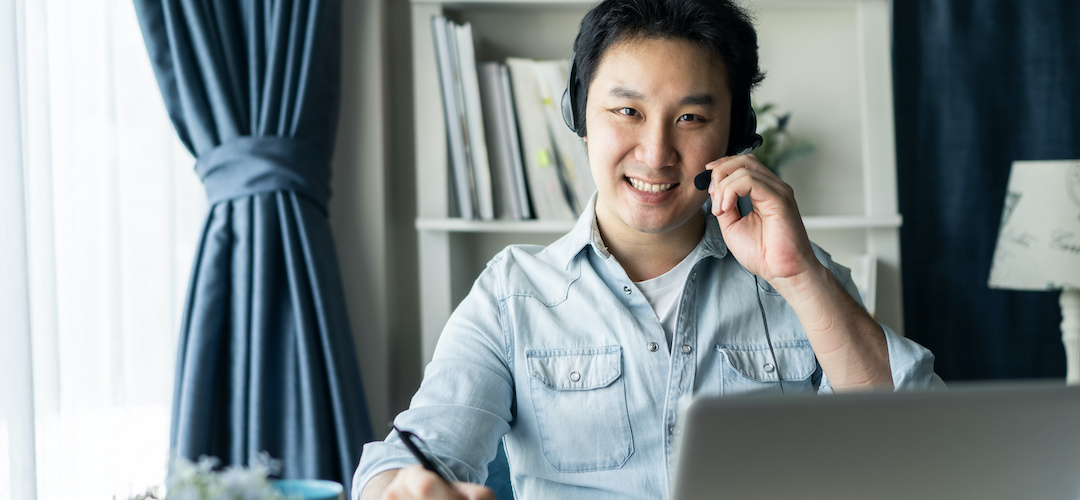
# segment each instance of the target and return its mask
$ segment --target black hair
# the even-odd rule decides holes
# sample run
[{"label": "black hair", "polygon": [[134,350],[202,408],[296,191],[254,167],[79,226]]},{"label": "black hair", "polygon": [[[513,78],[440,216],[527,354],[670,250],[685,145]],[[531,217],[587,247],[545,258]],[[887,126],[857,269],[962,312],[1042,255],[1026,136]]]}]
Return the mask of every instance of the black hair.
[{"label": "black hair", "polygon": [[745,127],[748,112],[750,90],[765,77],[759,67],[757,37],[750,15],[731,0],[603,0],[589,11],[582,20],[574,45],[574,70],[570,81],[574,128],[581,136],[586,135],[585,112],[588,88],[594,78],[601,59],[608,49],[616,43],[636,39],[682,39],[696,44],[711,53],[719,56],[725,67],[728,87],[732,97],[731,128],[732,134],[739,134]]}]

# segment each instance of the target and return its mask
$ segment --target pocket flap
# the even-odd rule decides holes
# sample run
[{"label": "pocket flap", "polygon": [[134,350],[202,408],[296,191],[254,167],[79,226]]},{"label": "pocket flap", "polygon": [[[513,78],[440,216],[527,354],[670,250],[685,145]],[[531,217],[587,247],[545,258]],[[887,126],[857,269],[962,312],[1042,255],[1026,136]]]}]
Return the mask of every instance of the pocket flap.
[{"label": "pocket flap", "polygon": [[528,370],[531,377],[545,386],[555,390],[589,390],[608,386],[621,376],[621,346],[605,346],[603,347],[530,350],[526,351]]},{"label": "pocket flap", "polygon": [[720,345],[718,348],[731,368],[748,379],[760,382],[776,382],[780,373],[784,380],[804,380],[810,377],[817,369],[816,357],[808,341],[790,341],[774,343],[775,363],[768,344],[736,345]]}]

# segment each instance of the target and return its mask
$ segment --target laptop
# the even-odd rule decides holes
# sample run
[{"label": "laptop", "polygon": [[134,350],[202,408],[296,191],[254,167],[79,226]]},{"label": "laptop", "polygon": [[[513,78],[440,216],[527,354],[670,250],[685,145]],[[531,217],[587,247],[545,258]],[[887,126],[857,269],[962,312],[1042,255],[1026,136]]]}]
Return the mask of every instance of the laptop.
[{"label": "laptop", "polygon": [[818,396],[756,396],[698,399],[688,407],[677,455],[673,500],[726,499],[830,499],[980,499],[1080,499],[1080,387],[1054,383],[979,384],[925,392],[875,392]]}]

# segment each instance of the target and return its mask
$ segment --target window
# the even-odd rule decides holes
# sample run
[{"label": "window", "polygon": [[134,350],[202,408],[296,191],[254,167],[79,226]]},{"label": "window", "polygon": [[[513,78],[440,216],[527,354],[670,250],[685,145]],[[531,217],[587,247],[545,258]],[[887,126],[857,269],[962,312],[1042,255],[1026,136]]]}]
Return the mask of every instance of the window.
[{"label": "window", "polygon": [[0,394],[0,499],[123,498],[163,482],[167,460],[176,345],[188,276],[206,206],[205,192],[194,172],[194,160],[182,146],[166,114],[131,2],[112,0],[19,0],[0,4],[0,186],[0,304],[0,376],[4,381]]}]

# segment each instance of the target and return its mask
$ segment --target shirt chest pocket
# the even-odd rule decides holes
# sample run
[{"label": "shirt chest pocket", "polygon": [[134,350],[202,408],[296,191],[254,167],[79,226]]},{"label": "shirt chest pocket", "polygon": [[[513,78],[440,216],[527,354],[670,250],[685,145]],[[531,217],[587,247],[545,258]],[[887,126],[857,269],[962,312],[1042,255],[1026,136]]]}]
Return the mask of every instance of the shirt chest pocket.
[{"label": "shirt chest pocket", "polygon": [[774,343],[771,352],[768,343],[741,345],[718,345],[720,368],[720,394],[729,395],[768,391],[780,391],[780,380],[782,379],[784,392],[810,392],[815,390],[820,381],[820,373],[815,355],[807,340],[794,340]]},{"label": "shirt chest pocket", "polygon": [[545,457],[554,468],[561,472],[581,472],[605,470],[621,467],[633,452],[633,441],[631,433],[622,371],[621,346],[606,346],[602,347],[528,350],[526,354],[532,403]]}]

